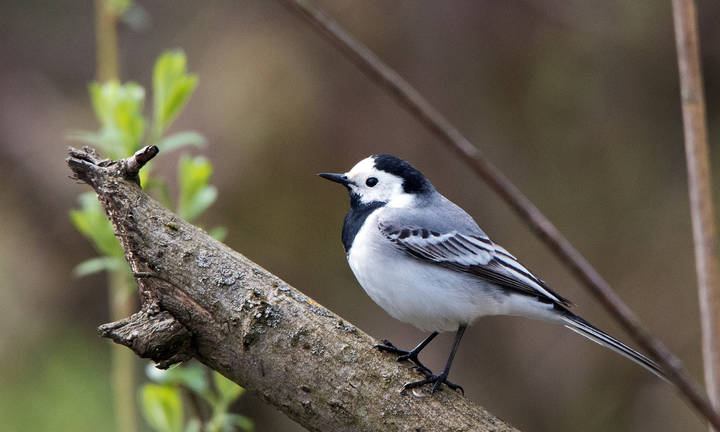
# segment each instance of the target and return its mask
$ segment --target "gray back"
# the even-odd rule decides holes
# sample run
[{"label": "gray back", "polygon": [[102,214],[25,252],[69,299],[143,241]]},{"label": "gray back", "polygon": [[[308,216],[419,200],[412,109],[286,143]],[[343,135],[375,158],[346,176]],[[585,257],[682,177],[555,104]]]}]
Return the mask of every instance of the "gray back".
[{"label": "gray back", "polygon": [[427,196],[418,198],[417,206],[410,209],[384,208],[380,215],[379,223],[399,227],[417,227],[440,233],[445,233],[456,231],[465,234],[487,237],[470,215],[461,208],[440,194],[434,193]]}]

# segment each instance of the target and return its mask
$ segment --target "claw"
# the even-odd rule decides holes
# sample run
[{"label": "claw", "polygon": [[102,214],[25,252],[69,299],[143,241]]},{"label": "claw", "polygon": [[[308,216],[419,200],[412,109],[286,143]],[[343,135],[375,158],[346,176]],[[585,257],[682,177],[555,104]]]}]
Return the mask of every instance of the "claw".
[{"label": "claw", "polygon": [[386,346],[397,349],[392,342],[387,339],[382,339],[381,342]]},{"label": "claw", "polygon": [[438,335],[437,331],[432,333],[415,348],[410,351],[406,351],[398,349],[389,341],[385,339],[382,340],[383,345],[376,345],[374,346],[382,351],[394,353],[399,355],[396,361],[403,361],[407,360],[414,363],[416,370],[426,377],[422,380],[408,383],[404,385],[402,391],[419,387],[428,384],[433,384],[431,391],[431,395],[440,389],[441,384],[446,384],[451,390],[459,390],[464,396],[464,388],[447,380],[448,375],[458,346],[466,328],[466,325],[460,325],[457,330],[456,337],[445,367],[443,371],[440,375],[435,375],[419,361],[418,355],[422,349]]},{"label": "claw", "polygon": [[446,385],[453,390],[458,390],[464,395],[464,389],[459,385],[453,383],[447,380],[447,374],[441,374],[439,375],[431,375],[422,380],[408,383],[403,386],[403,390],[415,388],[423,386],[427,384],[433,384],[433,386],[430,393],[433,394],[440,389],[440,385],[444,383]]},{"label": "claw", "polygon": [[387,339],[381,339],[382,344],[377,344],[373,346],[381,351],[389,352],[395,354],[402,356],[410,353],[404,350],[399,349],[395,346]]},{"label": "claw", "polygon": [[396,359],[397,362],[408,361],[412,362],[416,370],[426,377],[432,376],[432,371],[420,362],[418,358],[417,352],[402,350],[393,345],[388,339],[381,339],[382,344],[377,344],[373,346],[381,351],[399,355]]}]

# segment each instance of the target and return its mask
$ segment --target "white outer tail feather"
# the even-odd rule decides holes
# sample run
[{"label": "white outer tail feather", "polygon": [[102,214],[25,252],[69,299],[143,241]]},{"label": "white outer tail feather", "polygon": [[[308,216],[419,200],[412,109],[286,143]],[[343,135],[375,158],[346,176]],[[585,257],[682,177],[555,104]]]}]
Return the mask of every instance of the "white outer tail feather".
[{"label": "white outer tail feather", "polygon": [[669,381],[660,367],[655,362],[624,344],[606,333],[595,327],[583,319],[565,310],[566,314],[562,317],[565,327],[603,346],[612,350],[646,369],[663,380]]}]

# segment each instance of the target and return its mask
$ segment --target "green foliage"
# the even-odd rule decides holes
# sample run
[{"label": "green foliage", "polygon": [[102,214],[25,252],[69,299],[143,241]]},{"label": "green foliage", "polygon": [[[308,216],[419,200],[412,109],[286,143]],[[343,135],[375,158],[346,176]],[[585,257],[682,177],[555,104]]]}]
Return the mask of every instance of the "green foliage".
[{"label": "green foliage", "polygon": [[215,200],[217,196],[217,191],[215,187],[208,184],[212,171],[212,166],[208,160],[202,157],[191,158],[186,156],[182,156],[179,161],[178,167],[179,199],[177,207],[177,213],[183,218],[189,221],[193,220],[208,208]]},{"label": "green foliage", "polygon": [[[155,65],[153,75],[153,113],[150,135],[146,136],[148,120],[142,113],[145,99],[145,89],[133,82],[122,84],[116,81],[93,83],[89,86],[91,102],[100,126],[98,132],[76,131],[69,138],[97,147],[104,156],[115,160],[129,156],[141,148],[143,143],[159,145],[162,155],[187,146],[201,147],[206,141],[198,132],[182,131],[166,136],[164,134],[183,109],[197,85],[197,77],[187,73],[185,56],[180,50],[161,54]],[[163,372],[153,368],[149,373],[156,383],[143,385],[140,394],[140,401],[145,419],[154,430],[162,432],[183,432],[253,430],[252,420],[228,412],[230,404],[242,394],[243,389],[217,373],[210,379],[206,369],[197,364],[187,367],[179,367]],[[101,256],[90,259],[77,266],[74,272],[77,277],[103,271],[129,273],[122,248],[115,236],[113,228],[94,193],[90,192],[79,195],[79,208],[70,211],[71,221],[78,230],[90,240]],[[217,189],[208,183],[212,172],[212,164],[204,157],[190,157],[182,155],[178,163],[178,175],[179,193],[176,212],[188,221],[194,220],[217,199]],[[204,425],[200,419],[190,418],[186,423],[181,392],[189,392],[197,396],[210,407],[211,415]],[[162,179],[151,176],[150,166],[146,166],[140,173],[140,180],[148,192],[156,191],[165,205],[171,206],[167,183]],[[132,3],[128,0],[110,0],[108,4],[120,14]],[[214,238],[222,239],[225,235],[225,228],[217,227],[210,231]]]},{"label": "green foliage", "polygon": [[116,257],[101,256],[99,257],[89,259],[76,266],[73,272],[76,277],[81,277],[102,271],[127,271],[127,266],[125,262],[122,258]]},{"label": "green foliage", "polygon": [[225,227],[221,226],[216,226],[208,231],[208,234],[215,239],[219,241],[223,241],[225,238],[227,234],[227,230]]},{"label": "green foliage", "polygon": [[[168,389],[166,395],[179,394],[181,390],[185,391],[189,397],[197,397],[210,408],[210,418],[203,423],[200,419],[192,418],[187,421],[184,430],[186,432],[205,430],[211,432],[220,432],[241,430],[246,431],[254,431],[253,422],[245,416],[229,413],[229,406],[244,393],[244,389],[216,372],[210,372],[202,366],[196,363],[180,367],[175,367],[165,371],[159,370],[148,364],[147,375],[157,384],[146,384],[143,388],[143,396],[144,412],[147,417],[149,407],[145,407],[145,389],[149,387],[154,388],[162,387]],[[178,429],[163,429],[148,419],[148,423],[157,431],[164,432]],[[161,404],[160,397],[150,403],[156,405]],[[182,406],[180,413],[174,415],[182,420],[183,415]]]},{"label": "green foliage", "polygon": [[79,209],[71,210],[70,214],[71,220],[77,229],[85,236],[92,241],[100,253],[109,257],[123,257],[123,251],[114,234],[113,228],[94,193],[88,192],[80,195],[78,199],[80,205]]},{"label": "green foliage", "polygon": [[[144,140],[159,146],[162,155],[189,146],[199,147],[205,144],[205,138],[193,131],[182,131],[166,136],[162,135],[185,106],[197,85],[197,76],[187,73],[185,56],[180,50],[163,53],[156,62],[153,74],[153,123],[151,137],[145,137],[146,126],[150,121],[142,115],[146,91],[139,85],[132,82],[121,84],[116,81],[90,84],[89,89],[92,106],[100,126],[98,132],[76,131],[70,134],[69,138],[97,147],[104,156],[115,160],[129,156],[141,148]],[[89,239],[102,256],[81,263],[74,271],[78,277],[101,271],[127,271],[124,261],[122,248],[115,237],[110,223],[93,193],[87,193],[80,196],[80,208],[71,211],[70,216],[75,227]],[[180,185],[177,212],[189,221],[195,219],[213,203],[217,196],[216,188],[208,184],[212,166],[206,159],[182,157],[178,171],[178,181]],[[159,191],[161,200],[166,206],[171,207],[168,187],[165,181],[151,176],[150,166],[146,166],[140,173],[141,184],[145,185],[148,191]],[[131,2],[123,0],[113,0],[114,7],[121,11],[127,9]],[[213,231],[217,239],[224,237],[224,229],[217,228]]]},{"label": "green foliage", "polygon": [[153,381],[160,384],[172,386],[185,386],[198,394],[203,395],[207,393],[209,387],[206,375],[207,370],[198,364],[193,363],[185,366],[175,366],[165,370],[155,368],[152,364],[148,364],[146,371],[147,376]]},{"label": "green foliage", "polygon": [[105,155],[113,160],[128,156],[138,150],[141,146],[146,123],[142,113],[145,96],[145,90],[137,84],[132,82],[121,84],[116,81],[109,81],[103,84],[95,83],[90,84],[89,90],[94,111],[101,127],[92,143],[98,146]]},{"label": "green foliage", "polygon": [[[76,131],[69,138],[97,147],[103,156],[116,160],[129,156],[141,148],[143,143],[159,145],[162,155],[187,146],[201,147],[206,141],[198,132],[182,131],[166,136],[164,134],[183,109],[197,85],[197,77],[187,73],[185,56],[180,50],[161,54],[155,65],[153,75],[153,112],[150,136],[145,134],[149,120],[142,114],[145,98],[145,89],[133,82],[122,84],[116,81],[90,84],[89,89],[93,109],[100,125],[98,132]],[[253,430],[251,419],[228,412],[230,404],[242,394],[243,389],[218,374],[210,381],[205,369],[198,364],[162,372],[149,373],[156,383],[144,385],[139,396],[145,419],[154,430],[162,432],[183,432]],[[121,245],[115,237],[113,228],[94,193],[90,192],[79,195],[79,208],[70,211],[71,221],[78,230],[91,241],[101,256],[90,259],[77,266],[74,272],[78,277],[102,271],[129,272]],[[194,220],[217,199],[217,189],[208,183],[212,172],[212,164],[204,157],[189,157],[184,155],[179,158],[178,173],[179,193],[176,212],[188,221]],[[191,418],[184,424],[185,415],[182,402],[182,391],[190,392],[204,400],[210,408],[212,415],[205,425],[198,419]],[[140,171],[141,184],[149,191],[156,191],[165,205],[171,206],[167,183],[162,179],[151,176],[150,165]],[[128,0],[110,0],[108,4],[121,14],[132,3]],[[210,234],[219,239],[225,237],[225,229],[217,226]]]},{"label": "green foliage", "polygon": [[169,127],[185,105],[197,85],[197,76],[188,74],[186,70],[186,59],[183,51],[170,51],[162,54],[155,64],[153,75],[154,112],[153,120],[154,124],[153,136],[158,137]]},{"label": "green foliage", "polygon": [[187,146],[192,146],[201,147],[206,143],[205,138],[196,132],[188,131],[173,134],[160,140],[156,145],[166,153]]},{"label": "green foliage", "polygon": [[186,146],[202,146],[206,140],[196,132],[188,131],[179,132],[163,138],[163,135],[188,102],[198,82],[198,76],[186,73],[186,56],[180,51],[171,51],[162,54],[156,62],[153,74],[153,99],[152,132],[149,137],[145,136],[146,126],[150,121],[142,114],[145,98],[145,89],[133,81],[122,84],[113,80],[103,83],[90,83],[89,91],[93,109],[100,125],[99,132],[77,131],[70,134],[68,138],[98,147],[104,156],[114,160],[129,156],[142,147],[144,140],[148,145],[153,144],[160,146],[163,155]]},{"label": "green foliage", "polygon": [[84,276],[101,271],[129,271],[123,257],[123,250],[114,234],[112,226],[94,193],[90,192],[81,194],[78,198],[80,207],[70,211],[71,221],[78,231],[88,238],[102,256],[90,259],[78,265],[73,271],[76,276]]},{"label": "green foliage", "polygon": [[144,416],[149,425],[155,430],[161,432],[182,432],[183,422],[183,408],[179,389],[173,386],[154,384],[145,384],[141,390],[142,407]]},{"label": "green foliage", "polygon": [[217,396],[216,403],[226,409],[230,404],[233,401],[241,395],[244,391],[244,389],[217,372],[213,370],[213,376],[215,387],[217,391]]}]

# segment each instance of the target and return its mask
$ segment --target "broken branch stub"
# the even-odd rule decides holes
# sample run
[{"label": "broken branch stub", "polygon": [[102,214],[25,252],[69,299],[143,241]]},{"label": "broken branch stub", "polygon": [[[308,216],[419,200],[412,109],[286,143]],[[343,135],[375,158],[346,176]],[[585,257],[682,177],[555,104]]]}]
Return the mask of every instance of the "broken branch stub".
[{"label": "broken branch stub", "polygon": [[115,342],[126,346],[135,351],[139,357],[151,359],[156,362],[157,367],[164,369],[173,364],[188,360],[193,357],[191,345],[192,334],[170,314],[166,311],[155,313],[150,313],[142,311],[134,314],[130,317],[111,323],[101,325],[98,329],[98,334],[103,337],[109,338]]},{"label": "broken branch stub", "polygon": [[137,281],[143,303],[142,310],[130,318],[101,326],[101,334],[129,347],[141,356],[152,358],[164,367],[192,356],[257,395],[311,431],[427,431],[434,430],[471,431],[511,431],[515,430],[466,398],[446,389],[432,397],[400,392],[403,384],[417,379],[416,373],[373,349],[374,339],[250,260],[209,236],[202,230],[186,222],[144,193],[135,182],[138,167],[148,161],[146,148],[127,159],[115,162],[99,159],[92,150],[70,149],[69,165],[77,178],[92,186],[112,223]]}]

